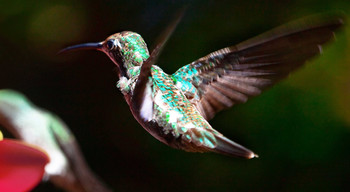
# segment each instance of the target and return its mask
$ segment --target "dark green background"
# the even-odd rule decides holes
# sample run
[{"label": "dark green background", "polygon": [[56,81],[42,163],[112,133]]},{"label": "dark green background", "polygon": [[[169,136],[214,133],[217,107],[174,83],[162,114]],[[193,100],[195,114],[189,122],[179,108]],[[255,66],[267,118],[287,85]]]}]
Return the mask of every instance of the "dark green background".
[{"label": "dark green background", "polygon": [[[78,43],[101,41],[111,34],[125,30],[130,30],[140,33],[150,47],[177,9],[186,3],[190,5],[185,16],[167,45],[158,63],[166,72],[171,73],[181,66],[218,49],[238,43],[279,25],[309,15],[338,11],[350,17],[350,1],[341,0],[309,1],[293,0],[285,1],[249,1],[106,1],[59,0],[49,1],[19,0],[0,0],[0,88],[11,88],[26,94],[35,104],[59,115],[70,127],[79,141],[89,165],[110,187],[117,191],[322,191],[344,191],[350,187],[350,81],[349,26],[337,34],[337,41],[324,48],[324,54],[310,62],[287,79],[258,97],[251,99],[248,103],[220,113],[210,122],[213,127],[235,141],[244,145],[260,155],[259,159],[246,160],[233,158],[211,153],[203,154],[188,153],[170,148],[159,142],[150,135],[134,120],[122,95],[116,88],[117,74],[111,61],[103,53],[90,51],[56,55],[57,51],[66,46]],[[61,191],[47,182],[38,186],[34,191]]]}]

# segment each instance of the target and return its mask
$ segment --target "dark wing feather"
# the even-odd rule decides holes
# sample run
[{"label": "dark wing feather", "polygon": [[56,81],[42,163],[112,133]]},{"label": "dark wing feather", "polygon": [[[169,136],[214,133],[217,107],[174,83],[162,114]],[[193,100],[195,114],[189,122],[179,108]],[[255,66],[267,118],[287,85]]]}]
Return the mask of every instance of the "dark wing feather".
[{"label": "dark wing feather", "polygon": [[146,85],[149,79],[148,79],[151,75],[151,69],[152,65],[156,63],[160,54],[162,51],[166,43],[172,34],[185,13],[186,7],[183,7],[175,16],[175,17],[171,23],[167,27],[158,38],[156,42],[155,46],[151,53],[150,57],[142,64],[140,74],[138,78],[135,86],[134,93],[132,98],[132,102],[134,106],[135,109],[139,109],[142,104],[144,96]]},{"label": "dark wing feather", "polygon": [[211,119],[219,111],[239,103],[243,103],[247,101],[249,97],[259,95],[265,89],[271,86],[305,63],[308,60],[322,52],[322,46],[334,37],[334,31],[343,26],[343,18],[338,16],[332,17],[312,17],[293,22],[274,29],[263,34],[234,46],[225,48],[212,53],[191,63],[181,68],[173,74],[173,78],[176,84],[207,120]]}]

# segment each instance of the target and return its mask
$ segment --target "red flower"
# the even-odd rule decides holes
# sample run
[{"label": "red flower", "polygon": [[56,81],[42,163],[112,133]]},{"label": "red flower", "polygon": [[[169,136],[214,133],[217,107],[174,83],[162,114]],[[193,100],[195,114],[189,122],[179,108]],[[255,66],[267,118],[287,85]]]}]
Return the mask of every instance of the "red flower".
[{"label": "red flower", "polygon": [[46,153],[36,147],[32,145],[27,144],[23,142],[10,139],[1,140],[2,138],[1,131],[0,133],[0,191],[22,192],[31,190],[33,188],[40,182],[43,176],[44,172],[45,165],[49,162],[49,158]]}]

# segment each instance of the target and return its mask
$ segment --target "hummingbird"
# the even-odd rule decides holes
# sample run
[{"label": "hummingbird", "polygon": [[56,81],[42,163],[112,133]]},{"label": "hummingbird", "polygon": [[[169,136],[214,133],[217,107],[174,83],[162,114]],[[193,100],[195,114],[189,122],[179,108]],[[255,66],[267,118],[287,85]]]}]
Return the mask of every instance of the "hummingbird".
[{"label": "hummingbird", "polygon": [[172,147],[190,152],[214,152],[226,155],[250,159],[258,156],[254,152],[239,144],[229,139],[212,127],[208,122],[220,111],[238,104],[247,102],[249,98],[259,95],[264,90],[270,87],[304,64],[308,60],[321,53],[323,45],[332,39],[335,31],[343,25],[343,18],[339,16],[317,16],[309,17],[283,25],[236,45],[227,47],[213,52],[180,68],[174,74],[167,74],[159,66],[155,65],[163,47],[182,17],[183,13],[178,14],[175,18],[159,37],[154,48],[150,53],[144,40],[137,32],[125,31],[111,35],[101,42],[74,45],[61,50],[60,53],[74,50],[89,49],[97,50],[106,54],[117,67],[119,78],[117,85],[129,106],[134,117],[144,129],[161,142]]},{"label": "hummingbird", "polygon": [[112,191],[106,187],[93,173],[88,166],[83,156],[79,146],[73,134],[62,120],[51,112],[38,108],[33,104],[22,94],[16,91],[4,89],[5,90],[0,90],[0,124],[4,126],[15,137],[25,142],[39,147],[47,153],[50,158],[50,162],[45,167],[45,171],[44,180],[48,179],[54,183],[57,186],[69,192],[91,192],[95,191],[108,192]]}]

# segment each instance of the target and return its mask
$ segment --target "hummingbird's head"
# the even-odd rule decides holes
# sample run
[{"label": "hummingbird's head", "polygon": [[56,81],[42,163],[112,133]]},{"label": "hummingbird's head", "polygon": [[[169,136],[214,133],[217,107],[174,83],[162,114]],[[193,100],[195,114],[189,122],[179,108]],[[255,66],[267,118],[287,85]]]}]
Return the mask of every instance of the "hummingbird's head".
[{"label": "hummingbird's head", "polygon": [[60,53],[68,51],[77,50],[88,49],[92,49],[101,51],[107,54],[109,57],[119,68],[120,75],[126,75],[126,70],[134,66],[141,66],[144,61],[149,57],[149,53],[146,44],[143,39],[140,35],[134,32],[126,31],[121,32],[113,34],[103,41],[95,43],[87,43],[71,46],[64,49],[59,52]]}]

